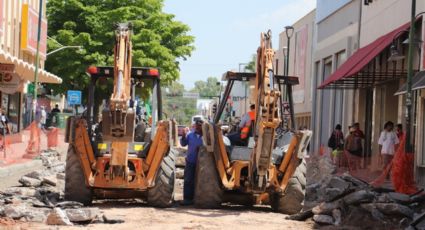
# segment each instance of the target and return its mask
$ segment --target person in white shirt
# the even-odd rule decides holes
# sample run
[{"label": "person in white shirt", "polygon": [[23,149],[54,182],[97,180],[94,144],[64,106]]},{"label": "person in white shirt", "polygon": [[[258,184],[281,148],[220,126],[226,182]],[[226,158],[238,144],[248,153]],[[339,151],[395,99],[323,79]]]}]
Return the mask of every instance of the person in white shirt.
[{"label": "person in white shirt", "polygon": [[42,128],[47,128],[45,127],[47,118],[47,113],[44,106],[41,106],[41,114],[40,123]]},{"label": "person in white shirt", "polygon": [[390,164],[392,160],[399,143],[399,140],[396,134],[393,130],[394,126],[394,123],[390,121],[387,121],[384,126],[384,130],[382,131],[378,141],[380,154],[381,154],[384,166],[384,170],[386,168],[388,164]]}]

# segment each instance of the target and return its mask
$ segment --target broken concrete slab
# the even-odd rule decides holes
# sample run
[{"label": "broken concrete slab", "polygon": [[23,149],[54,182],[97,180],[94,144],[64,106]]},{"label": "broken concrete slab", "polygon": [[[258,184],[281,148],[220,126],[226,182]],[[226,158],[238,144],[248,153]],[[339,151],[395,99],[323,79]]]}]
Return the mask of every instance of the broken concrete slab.
[{"label": "broken concrete slab", "polygon": [[66,209],[65,212],[71,222],[89,222],[97,218],[100,213],[100,209],[98,208],[79,208],[77,209]]},{"label": "broken concrete slab", "polygon": [[314,221],[319,224],[326,225],[333,225],[334,223],[333,217],[328,215],[314,215],[313,218]]},{"label": "broken concrete slab", "polygon": [[391,193],[388,193],[389,198],[395,202],[403,204],[406,204],[411,202],[410,196],[405,194],[393,192],[389,192]]},{"label": "broken concrete slab", "polygon": [[343,198],[344,202],[349,205],[353,204],[357,204],[364,203],[372,202],[375,196],[375,193],[372,192],[367,190],[360,190],[349,194]]},{"label": "broken concrete slab", "polygon": [[73,225],[66,214],[62,209],[58,208],[54,208],[47,217],[46,224],[51,225],[66,225],[68,226]]},{"label": "broken concrete slab", "polygon": [[329,202],[324,202],[316,206],[312,209],[312,211],[315,215],[324,214],[332,214],[332,212],[334,209],[338,209],[340,208],[342,204],[341,200],[337,200],[339,201]]},{"label": "broken concrete slab", "polygon": [[10,187],[12,188],[8,188],[2,192],[4,195],[13,196],[15,195],[24,196],[32,197],[37,195],[38,193],[38,192],[35,188],[27,187]]},{"label": "broken concrete slab", "polygon": [[30,177],[24,176],[19,179],[19,184],[20,182],[23,186],[28,187],[39,187],[41,184],[41,180],[35,179]]},{"label": "broken concrete slab", "polygon": [[3,215],[6,217],[8,217],[16,220],[19,219],[24,216],[25,212],[24,208],[22,206],[12,205],[7,205],[3,210]]},{"label": "broken concrete slab", "polygon": [[59,207],[63,209],[74,208],[80,208],[84,206],[82,203],[74,201],[61,201],[63,202],[56,203],[55,207]]},{"label": "broken concrete slab", "polygon": [[364,209],[370,212],[373,218],[378,221],[382,222],[386,222],[384,221],[385,215],[383,213],[378,210],[376,206],[372,203],[367,203],[369,204],[361,204],[360,206]]},{"label": "broken concrete slab", "polygon": [[176,178],[181,179],[185,178],[184,177],[184,168],[176,168],[176,173],[175,171],[176,177]]},{"label": "broken concrete slab", "polygon": [[344,191],[348,189],[350,185],[350,183],[346,182],[346,181],[339,177],[333,176],[335,177],[332,177],[328,184],[328,186],[332,188],[336,188],[340,190]]},{"label": "broken concrete slab", "polygon": [[329,202],[334,200],[339,197],[345,193],[345,190],[342,190],[338,188],[326,188],[324,197],[326,202]]},{"label": "broken concrete slab", "polygon": [[332,212],[332,216],[334,220],[334,223],[333,224],[337,226],[339,226],[341,224],[342,220],[342,214],[340,209],[334,209]]},{"label": "broken concrete slab", "polygon": [[57,182],[57,180],[56,176],[52,175],[50,176],[46,176],[42,178],[42,183],[45,184],[53,186],[56,186]]},{"label": "broken concrete slab", "polygon": [[65,173],[57,173],[56,176],[57,179],[60,180],[65,180]]},{"label": "broken concrete slab", "polygon": [[378,210],[387,215],[401,215],[406,217],[413,218],[414,213],[415,212],[406,206],[396,203],[377,203],[375,204],[374,204]]},{"label": "broken concrete slab", "polygon": [[343,179],[348,182],[352,183],[354,186],[364,189],[362,188],[369,187],[369,184],[356,178],[352,176],[348,173],[344,173],[341,177]]}]

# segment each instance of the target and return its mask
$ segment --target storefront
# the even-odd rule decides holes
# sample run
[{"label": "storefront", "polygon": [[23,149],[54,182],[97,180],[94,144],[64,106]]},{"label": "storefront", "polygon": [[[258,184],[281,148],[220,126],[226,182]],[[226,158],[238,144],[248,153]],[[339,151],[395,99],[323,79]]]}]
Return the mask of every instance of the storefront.
[{"label": "storefront", "polygon": [[[38,14],[39,1],[33,0],[29,1],[19,0],[10,1],[0,0],[0,106],[9,119],[11,131],[15,133],[21,131],[27,124],[25,114],[28,114],[31,107],[31,98],[27,97],[32,94],[28,89],[28,85],[33,82],[36,70],[35,65],[35,55],[37,46]],[[63,80],[55,75],[43,70],[44,62],[47,57],[47,22],[44,9],[41,29],[40,54],[40,59],[38,71],[38,82],[43,83],[60,84]],[[43,7],[45,10],[45,1]]]}]

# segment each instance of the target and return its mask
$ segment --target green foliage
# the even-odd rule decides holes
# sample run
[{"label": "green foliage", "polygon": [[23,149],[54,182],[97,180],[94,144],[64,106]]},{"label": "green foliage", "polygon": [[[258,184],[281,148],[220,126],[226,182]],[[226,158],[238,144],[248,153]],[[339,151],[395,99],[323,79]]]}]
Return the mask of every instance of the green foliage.
[{"label": "green foliage", "polygon": [[198,92],[201,98],[202,97],[206,97],[210,98],[212,97],[216,97],[220,95],[220,88],[221,88],[219,80],[215,77],[209,77],[208,76],[207,81],[196,81],[194,84],[195,86],[192,92]]},{"label": "green foliage", "polygon": [[174,82],[168,87],[167,88],[167,96],[182,96],[184,91],[185,91],[184,85],[178,82]]},{"label": "green foliage", "polygon": [[257,55],[253,54],[250,61],[245,67],[245,71],[248,72],[256,72],[256,63]]},{"label": "green foliage", "polygon": [[191,119],[191,117],[197,113],[196,104],[196,99],[186,98],[184,98],[180,96],[175,96],[165,95],[165,92],[163,95],[163,109],[164,113],[169,117],[167,118],[174,118],[177,120],[178,124],[186,125],[190,125]]},{"label": "green foliage", "polygon": [[[85,90],[90,80],[85,73],[87,67],[91,65],[113,65],[113,52],[115,24],[122,22],[132,22],[133,26],[133,66],[148,66],[160,68],[162,84],[168,84],[179,78],[179,59],[185,59],[190,56],[194,48],[193,44],[194,40],[193,36],[188,35],[190,28],[186,25],[175,20],[173,15],[162,12],[163,0],[49,0],[47,4],[48,26],[48,35],[65,46],[72,45],[82,46],[83,50],[65,49],[49,56],[46,62],[46,69],[64,79],[62,85],[48,85],[57,93],[62,93],[70,89],[76,89]],[[96,93],[96,99],[109,97],[111,90],[106,87],[98,87]],[[49,38],[48,43],[49,52],[61,46]]]}]

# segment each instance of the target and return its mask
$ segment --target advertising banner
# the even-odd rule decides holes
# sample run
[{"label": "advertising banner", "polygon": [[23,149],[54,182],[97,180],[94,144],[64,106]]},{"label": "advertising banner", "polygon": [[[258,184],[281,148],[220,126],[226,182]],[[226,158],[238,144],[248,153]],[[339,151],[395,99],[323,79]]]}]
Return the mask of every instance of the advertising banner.
[{"label": "advertising banner", "polygon": [[[38,12],[27,4],[22,4],[21,33],[21,49],[25,51],[29,52],[35,55],[37,46],[38,26]],[[41,26],[40,52],[40,56],[43,60],[46,58],[47,44],[47,20],[42,17]]]},{"label": "advertising banner", "polygon": [[0,36],[2,36],[5,28],[4,29],[5,25],[3,25],[3,23],[5,20],[3,19],[4,15],[3,10],[4,12],[5,7],[4,0],[0,0]]},{"label": "advertising banner", "polygon": [[300,78],[299,79],[299,85],[295,85],[294,88],[294,103],[300,103],[304,102],[305,75],[306,67],[307,48],[308,38],[308,26],[307,24],[302,27],[296,32],[296,39],[295,62],[295,75]]}]

